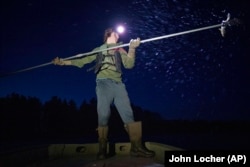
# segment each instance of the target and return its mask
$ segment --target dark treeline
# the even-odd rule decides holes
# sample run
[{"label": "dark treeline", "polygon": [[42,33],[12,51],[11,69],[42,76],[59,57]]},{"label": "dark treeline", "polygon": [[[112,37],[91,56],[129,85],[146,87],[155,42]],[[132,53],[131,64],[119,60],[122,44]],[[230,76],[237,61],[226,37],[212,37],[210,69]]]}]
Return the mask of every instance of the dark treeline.
[{"label": "dark treeline", "polygon": [[[0,132],[1,140],[6,141],[10,141],[24,139],[32,140],[38,138],[44,138],[48,139],[57,138],[74,138],[88,136],[96,136],[97,120],[97,115],[96,106],[97,102],[95,98],[94,98],[89,101],[84,101],[78,108],[74,100],[67,101],[55,96],[43,104],[37,97],[27,97],[14,93],[12,94],[0,99]],[[246,122],[234,121],[228,122],[196,120],[197,121],[179,120],[164,120],[158,113],[145,110],[138,106],[132,105],[136,121],[143,121],[143,132],[145,136],[179,133],[226,133],[239,132],[237,133],[245,132],[248,126]],[[111,117],[109,123],[110,131],[110,135],[121,137],[126,134],[123,125],[122,121],[115,107],[111,105]]]},{"label": "dark treeline", "polygon": [[[0,132],[2,140],[11,140],[39,138],[43,137],[46,138],[60,138],[88,136],[96,135],[97,121],[97,113],[96,108],[97,102],[95,98],[92,98],[89,102],[85,101],[78,107],[73,100],[63,100],[56,96],[53,97],[48,101],[43,104],[37,97],[27,97],[14,93],[12,94],[0,99]],[[122,121],[115,107],[111,105],[110,129],[110,133],[115,135],[121,133],[125,133]],[[144,120],[148,123],[159,120],[162,120],[159,114],[144,110],[139,107],[132,105],[136,121],[137,120]]]}]

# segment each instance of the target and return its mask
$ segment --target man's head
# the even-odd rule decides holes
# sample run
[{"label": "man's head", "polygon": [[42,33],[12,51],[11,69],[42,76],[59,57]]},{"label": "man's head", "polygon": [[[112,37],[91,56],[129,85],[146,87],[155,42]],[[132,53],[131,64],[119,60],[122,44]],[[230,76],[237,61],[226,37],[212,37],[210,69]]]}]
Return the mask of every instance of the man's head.
[{"label": "man's head", "polygon": [[109,28],[105,30],[104,37],[104,43],[117,43],[117,42],[119,38],[119,34],[116,32],[112,30],[114,29],[111,28]]}]

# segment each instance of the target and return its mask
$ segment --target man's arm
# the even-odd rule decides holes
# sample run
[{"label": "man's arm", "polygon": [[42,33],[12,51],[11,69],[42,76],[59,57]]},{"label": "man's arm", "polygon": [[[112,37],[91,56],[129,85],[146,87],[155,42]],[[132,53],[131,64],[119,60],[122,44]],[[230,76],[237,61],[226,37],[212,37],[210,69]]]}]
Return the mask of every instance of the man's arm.
[{"label": "man's arm", "polygon": [[[71,65],[76,66],[80,68],[84,66],[84,65],[92,62],[96,59],[96,55],[98,54],[93,54],[95,55],[90,55],[85,57],[71,60],[64,60],[58,57],[57,57],[53,60],[52,61],[53,64],[56,65],[61,65],[59,66],[67,65]],[[94,51],[99,49],[100,48],[96,48],[95,50],[94,48]]]},{"label": "man's arm", "polygon": [[132,39],[130,42],[128,54],[128,57],[134,58],[135,56],[135,52],[136,48],[140,45],[140,38],[136,38],[138,39]]},{"label": "man's arm", "polygon": [[58,57],[57,57],[53,60],[52,61],[54,65],[60,65],[62,66],[65,65],[72,65],[71,60],[64,60]]},{"label": "man's arm", "polygon": [[128,53],[123,49],[121,51],[122,58],[123,64],[125,68],[130,69],[134,67],[135,59],[135,53],[136,49],[140,44],[140,39],[138,38],[135,40],[132,39],[130,42]]}]

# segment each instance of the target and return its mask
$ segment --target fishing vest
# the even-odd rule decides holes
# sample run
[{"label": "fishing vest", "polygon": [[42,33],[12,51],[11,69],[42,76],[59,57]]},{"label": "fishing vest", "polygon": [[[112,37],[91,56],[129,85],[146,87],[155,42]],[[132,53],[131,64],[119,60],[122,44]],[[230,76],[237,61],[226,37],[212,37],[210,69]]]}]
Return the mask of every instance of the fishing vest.
[{"label": "fishing vest", "polygon": [[122,73],[121,68],[122,59],[119,50],[115,50],[114,53],[115,54],[108,54],[106,55],[101,52],[98,53],[96,57],[96,62],[95,66],[89,69],[89,71],[93,69],[96,74],[103,70],[105,70],[107,69],[121,73]]}]

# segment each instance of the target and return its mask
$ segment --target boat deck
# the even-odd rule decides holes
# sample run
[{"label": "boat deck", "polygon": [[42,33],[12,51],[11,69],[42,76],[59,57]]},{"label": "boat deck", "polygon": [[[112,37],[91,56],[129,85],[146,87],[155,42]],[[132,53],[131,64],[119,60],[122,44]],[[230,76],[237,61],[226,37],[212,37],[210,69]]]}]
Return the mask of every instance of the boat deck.
[{"label": "boat deck", "polygon": [[182,149],[175,147],[159,143],[149,142],[144,143],[148,149],[155,151],[156,155],[152,158],[132,157],[129,155],[130,149],[130,143],[110,143],[108,146],[109,157],[104,160],[97,160],[96,156],[99,148],[98,143],[78,144],[51,144],[48,146],[41,147],[30,149],[32,148],[28,148],[19,150],[14,150],[10,152],[6,152],[4,156],[0,158],[0,167],[5,166],[14,166],[37,167],[163,167],[164,163],[165,151],[173,151],[182,150]]}]

